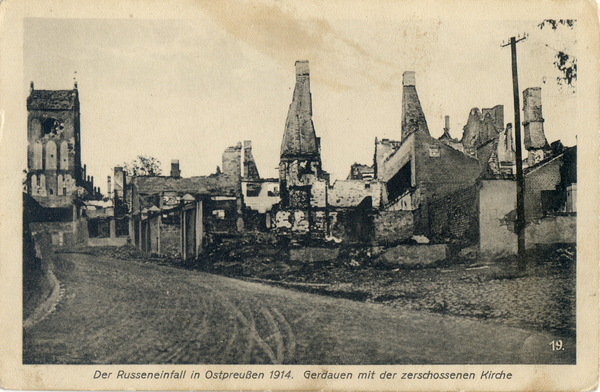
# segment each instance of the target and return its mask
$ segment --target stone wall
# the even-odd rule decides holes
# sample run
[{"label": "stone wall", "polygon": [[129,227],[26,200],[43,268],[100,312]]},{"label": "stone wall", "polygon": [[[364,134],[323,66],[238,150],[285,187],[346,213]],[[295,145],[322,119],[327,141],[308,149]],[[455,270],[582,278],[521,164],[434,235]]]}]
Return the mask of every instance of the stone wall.
[{"label": "stone wall", "polygon": [[51,238],[52,244],[55,246],[71,246],[82,243],[86,244],[89,236],[87,226],[87,219],[79,219],[73,222],[34,222],[30,224],[30,229],[33,235],[46,232]]},{"label": "stone wall", "polygon": [[435,200],[429,203],[429,217],[430,239],[436,243],[459,242],[465,246],[475,245],[479,239],[479,185],[474,185],[465,189]]},{"label": "stone wall", "polygon": [[374,218],[375,214],[373,210],[369,209],[352,208],[350,209],[337,209],[329,213],[329,223],[331,235],[337,239],[341,239],[346,243],[370,243],[374,241],[375,229]]},{"label": "stone wall", "polygon": [[487,180],[482,182],[479,197],[480,250],[483,252],[516,254],[517,250],[517,236],[514,230],[514,220],[516,208],[516,182],[508,180]]},{"label": "stone wall", "polygon": [[347,180],[337,180],[329,190],[327,197],[328,204],[333,207],[357,207],[365,198],[370,197],[373,208],[379,208],[381,199],[381,190],[382,184],[377,181]]},{"label": "stone wall", "polygon": [[576,218],[575,214],[568,215],[548,216],[542,219],[528,223],[525,230],[525,238],[526,248],[533,248],[538,244],[567,243],[577,243]]},{"label": "stone wall", "polygon": [[383,245],[391,245],[405,242],[413,236],[413,225],[414,223],[412,211],[381,211],[373,217],[374,229],[374,240]]}]

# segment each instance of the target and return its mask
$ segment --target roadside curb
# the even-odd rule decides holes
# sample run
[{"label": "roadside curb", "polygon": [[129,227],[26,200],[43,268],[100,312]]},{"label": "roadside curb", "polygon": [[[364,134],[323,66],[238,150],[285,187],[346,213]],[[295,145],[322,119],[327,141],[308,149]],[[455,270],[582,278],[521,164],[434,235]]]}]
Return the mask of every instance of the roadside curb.
[{"label": "roadside curb", "polygon": [[48,266],[46,276],[48,279],[52,288],[52,291],[49,297],[40,305],[32,313],[23,323],[23,328],[26,329],[30,328],[41,321],[53,311],[58,303],[60,295],[60,283],[53,273],[53,264],[50,262]]}]

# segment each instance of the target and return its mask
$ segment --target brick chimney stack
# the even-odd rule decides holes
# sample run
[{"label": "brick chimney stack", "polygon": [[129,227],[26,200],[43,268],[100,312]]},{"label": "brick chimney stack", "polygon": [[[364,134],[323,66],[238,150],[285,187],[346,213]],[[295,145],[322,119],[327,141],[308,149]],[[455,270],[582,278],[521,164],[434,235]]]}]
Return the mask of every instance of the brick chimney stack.
[{"label": "brick chimney stack", "polygon": [[112,191],[111,176],[108,176],[107,179],[107,196],[112,199],[113,198]]},{"label": "brick chimney stack", "polygon": [[126,200],[126,173],[122,167],[114,167],[114,184],[113,184],[115,196],[121,200]]},{"label": "brick chimney stack", "polygon": [[179,164],[179,160],[177,159],[172,159],[171,162],[171,168],[170,175],[171,177],[180,178],[181,176],[181,174]]},{"label": "brick chimney stack", "polygon": [[449,117],[447,114],[445,117],[445,124],[444,131],[449,131],[450,127],[450,122]]},{"label": "brick chimney stack", "polygon": [[545,135],[543,126],[544,120],[542,114],[541,87],[535,87],[524,90],[523,95],[523,100],[524,104],[523,108],[524,116],[523,122],[524,130],[524,144],[529,153],[528,158],[530,166],[544,159],[544,151],[550,149]]},{"label": "brick chimney stack", "polygon": [[301,61],[296,61],[295,65],[296,71],[296,75],[297,77],[304,76],[309,76],[309,62],[305,60]]},{"label": "brick chimney stack", "polygon": [[303,160],[320,161],[320,156],[317,144],[313,121],[312,120],[312,100],[310,90],[309,61],[296,61],[295,65],[296,75],[296,82],[292,99],[289,109],[282,142],[280,157],[282,161],[294,161],[299,159]]},{"label": "brick chimney stack", "polygon": [[401,135],[401,141],[403,142],[412,134],[417,132],[430,135],[425,117],[416,89],[416,80],[414,71],[406,71],[403,75],[403,87],[402,110]]},{"label": "brick chimney stack", "polygon": [[256,164],[253,157],[252,150],[252,144],[250,140],[245,140],[243,144],[244,149],[243,168],[243,177],[247,179],[256,180],[260,179]]},{"label": "brick chimney stack", "polygon": [[403,75],[403,86],[416,86],[416,81],[415,72],[413,71],[405,71]]}]

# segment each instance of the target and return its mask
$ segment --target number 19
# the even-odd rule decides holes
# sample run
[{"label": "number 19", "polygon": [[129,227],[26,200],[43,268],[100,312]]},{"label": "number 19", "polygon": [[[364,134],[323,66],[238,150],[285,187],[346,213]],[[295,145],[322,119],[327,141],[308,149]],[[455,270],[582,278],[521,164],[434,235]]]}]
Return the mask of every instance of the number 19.
[{"label": "number 19", "polygon": [[552,347],[552,351],[559,351],[564,350],[562,340],[558,340],[554,341],[554,340],[550,342],[550,344]]}]

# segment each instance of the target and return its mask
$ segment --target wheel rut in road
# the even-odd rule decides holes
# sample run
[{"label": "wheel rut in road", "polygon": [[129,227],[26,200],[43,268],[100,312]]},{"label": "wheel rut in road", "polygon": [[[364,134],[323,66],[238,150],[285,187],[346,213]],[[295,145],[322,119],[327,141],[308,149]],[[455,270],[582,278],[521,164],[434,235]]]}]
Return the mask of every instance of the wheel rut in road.
[{"label": "wheel rut in road", "polygon": [[[24,363],[76,364],[364,364],[575,363],[575,341],[561,336],[509,327],[494,323],[450,316],[432,315],[366,303],[302,293],[266,285],[136,261],[127,261],[81,254],[56,254],[60,260],[55,272],[65,291],[54,311],[24,333]],[[549,342],[562,338],[565,350],[559,353],[550,351]]]}]

